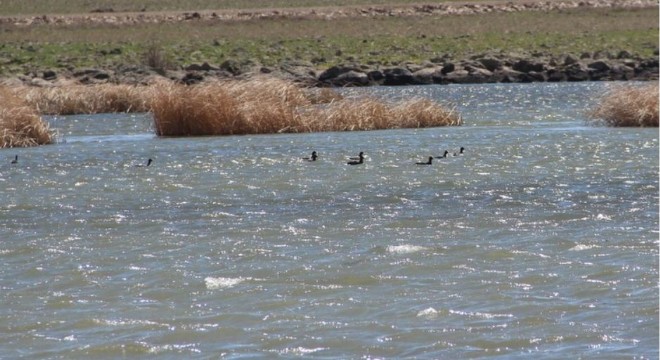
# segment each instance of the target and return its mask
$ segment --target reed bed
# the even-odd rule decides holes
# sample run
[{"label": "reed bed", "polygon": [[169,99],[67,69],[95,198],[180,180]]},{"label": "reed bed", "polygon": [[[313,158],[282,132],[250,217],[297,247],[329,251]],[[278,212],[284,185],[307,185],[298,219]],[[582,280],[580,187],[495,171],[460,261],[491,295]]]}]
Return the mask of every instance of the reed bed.
[{"label": "reed bed", "polygon": [[173,83],[156,85],[151,103],[156,134],[160,136],[190,136],[273,133],[292,125],[290,120],[295,118],[294,111],[296,106],[309,103],[303,91],[292,84],[276,79],[242,81],[224,81],[210,82],[189,86]]},{"label": "reed bed", "polygon": [[429,100],[419,99],[392,104],[373,98],[344,98],[337,94],[333,95],[327,91],[322,92],[320,98],[318,92],[309,92],[293,83],[277,79],[259,78],[245,81],[212,82],[193,86],[187,86],[173,83],[157,86],[151,103],[157,136],[190,136],[312,132],[329,131],[349,131],[460,125],[463,121],[453,109],[447,109]]},{"label": "reed bed", "polygon": [[25,147],[34,146],[52,143],[53,136],[49,129],[48,125],[43,121],[33,107],[30,106],[6,88],[0,88],[0,129],[1,133],[0,144],[0,148],[17,147]]},{"label": "reed bed", "polygon": [[657,82],[644,86],[633,86],[629,85],[617,86],[612,88],[604,94],[599,104],[589,113],[589,117],[594,121],[603,123],[609,126],[620,127],[659,127],[659,87]]},{"label": "reed bed", "polygon": [[51,87],[23,87],[15,90],[16,94],[21,97],[40,114],[57,115],[92,114],[101,113],[134,112],[148,112],[151,94],[150,87],[118,84],[101,84],[99,85],[78,85]]},{"label": "reed bed", "polygon": [[463,119],[452,109],[448,109],[427,99],[413,99],[391,104],[371,97],[362,97],[333,102],[326,106],[316,107],[303,114],[313,131],[362,131],[386,129],[435,127],[461,125]]}]

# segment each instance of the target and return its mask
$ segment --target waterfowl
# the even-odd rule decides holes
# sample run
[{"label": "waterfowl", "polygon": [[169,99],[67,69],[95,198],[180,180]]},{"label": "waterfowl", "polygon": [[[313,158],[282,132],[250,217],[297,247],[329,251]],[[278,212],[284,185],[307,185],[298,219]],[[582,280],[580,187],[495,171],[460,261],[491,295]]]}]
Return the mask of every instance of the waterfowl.
[{"label": "waterfowl", "polygon": [[140,164],[134,166],[137,167],[146,167],[150,166],[150,164],[154,161],[150,158],[149,158],[146,165]]},{"label": "waterfowl", "polygon": [[442,156],[435,157],[438,158],[446,158],[449,153],[448,149],[447,151],[446,149],[444,153]]},{"label": "waterfowl", "polygon": [[13,159],[11,162],[11,164],[17,164],[18,160],[18,155],[15,155],[14,161]]},{"label": "waterfowl", "polygon": [[427,162],[418,162],[415,164],[420,165],[431,165],[432,163],[433,157],[431,156],[429,157]]},{"label": "waterfowl", "polygon": [[310,161],[316,161],[318,157],[316,151],[313,151],[311,155],[311,157],[304,157],[303,160]]},{"label": "waterfowl", "polygon": [[465,147],[460,147],[460,149],[458,153],[455,152],[453,155],[454,156],[462,155],[463,154],[465,149],[463,148]]},{"label": "waterfowl", "polygon": [[346,164],[351,165],[356,165],[363,164],[364,162],[364,153],[362,152],[360,152],[358,158],[349,158],[353,160],[351,161],[350,161]]}]

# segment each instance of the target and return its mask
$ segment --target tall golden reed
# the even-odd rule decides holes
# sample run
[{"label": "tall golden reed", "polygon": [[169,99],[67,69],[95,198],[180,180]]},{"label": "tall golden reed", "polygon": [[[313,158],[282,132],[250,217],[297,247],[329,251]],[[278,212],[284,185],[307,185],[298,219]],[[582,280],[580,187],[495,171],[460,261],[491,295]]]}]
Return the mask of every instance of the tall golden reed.
[{"label": "tall golden reed", "polygon": [[49,130],[48,125],[39,116],[35,109],[28,105],[21,99],[16,96],[9,90],[5,88],[0,88],[0,148],[15,147],[26,147],[52,143],[53,139],[52,134]]},{"label": "tall golden reed", "polygon": [[214,81],[191,86],[172,83],[156,85],[151,103],[156,132],[160,136],[188,136],[211,135],[251,134],[309,131],[302,122],[302,118],[297,114],[297,108],[311,105],[311,100],[301,88],[290,82],[270,77],[239,81]]},{"label": "tall golden reed", "polygon": [[374,98],[344,98],[336,93],[309,91],[293,83],[279,79],[258,77],[250,80],[210,82],[192,86],[170,83],[157,86],[152,99],[152,108],[156,132],[160,136],[184,136],[279,133],[284,132],[294,133],[303,132],[368,130],[459,125],[463,122],[458,114],[426,99],[416,99],[392,105]]},{"label": "tall golden reed", "polygon": [[98,85],[76,85],[52,87],[22,87],[15,90],[16,94],[23,98],[41,114],[58,115],[91,114],[102,113],[131,112],[149,112],[150,87],[118,84],[100,84]]},{"label": "tall golden reed", "polygon": [[659,123],[659,87],[657,82],[651,84],[642,86],[621,85],[613,87],[605,93],[597,106],[589,113],[589,117],[595,122],[602,122],[609,126],[624,127],[658,127]]}]

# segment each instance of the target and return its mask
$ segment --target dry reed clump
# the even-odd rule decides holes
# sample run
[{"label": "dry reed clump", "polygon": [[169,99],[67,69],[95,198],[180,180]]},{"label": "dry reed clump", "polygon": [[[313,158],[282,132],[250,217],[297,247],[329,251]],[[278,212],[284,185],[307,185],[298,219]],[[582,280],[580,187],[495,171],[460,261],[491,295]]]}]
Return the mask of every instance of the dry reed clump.
[{"label": "dry reed clump", "polygon": [[157,135],[162,136],[192,136],[273,133],[299,126],[295,112],[295,107],[310,104],[304,92],[295,85],[276,79],[262,79],[243,81],[218,81],[189,86],[174,83],[160,84],[155,88],[151,106]]},{"label": "dry reed clump", "polygon": [[374,98],[346,99],[334,91],[310,92],[292,83],[280,79],[259,77],[252,80],[212,82],[189,86],[171,83],[157,85],[152,101],[152,111],[157,136],[185,136],[311,132],[330,131],[372,130],[382,129],[458,125],[462,122],[460,116],[453,110],[448,110],[429,100],[412,100],[392,105]]},{"label": "dry reed clump", "polygon": [[99,85],[77,85],[54,87],[26,87],[15,90],[16,94],[24,99],[41,114],[56,115],[68,115],[125,112],[149,112],[150,94],[150,88],[143,86],[122,85],[114,84],[101,84]]},{"label": "dry reed clump", "polygon": [[659,127],[659,88],[658,83],[642,86],[629,86],[631,85],[617,86],[612,88],[604,94],[599,105],[589,113],[589,117],[596,122],[602,122],[609,126],[624,127]]},{"label": "dry reed clump", "polygon": [[359,131],[404,128],[418,128],[462,125],[462,119],[454,109],[447,109],[427,99],[414,99],[392,104],[386,103],[378,99],[367,97],[362,98],[356,98],[333,102],[325,106],[316,108],[303,114],[313,131]]},{"label": "dry reed clump", "polygon": [[42,120],[34,109],[28,105],[21,99],[16,96],[9,90],[5,88],[0,88],[0,132],[1,130],[0,148],[15,147],[26,147],[52,143],[53,139],[52,134],[49,130],[48,125]]},{"label": "dry reed clump", "polygon": [[325,104],[334,102],[339,101],[344,99],[343,95],[342,95],[335,90],[331,88],[310,88],[306,90],[307,97],[312,104]]}]

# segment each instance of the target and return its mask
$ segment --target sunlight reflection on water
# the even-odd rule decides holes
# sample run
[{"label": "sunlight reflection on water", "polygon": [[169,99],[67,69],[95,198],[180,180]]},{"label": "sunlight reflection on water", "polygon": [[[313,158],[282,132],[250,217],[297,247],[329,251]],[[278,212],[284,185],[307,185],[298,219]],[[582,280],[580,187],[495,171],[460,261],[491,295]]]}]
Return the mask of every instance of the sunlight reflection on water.
[{"label": "sunlight reflection on water", "polygon": [[[18,152],[21,166],[0,165],[0,186],[5,200],[0,208],[0,253],[1,321],[7,331],[1,352],[12,357],[113,358],[119,351],[128,358],[146,355],[260,357],[271,355],[337,357],[471,357],[586,356],[657,357],[658,205],[658,130],[588,127],[582,113],[602,84],[573,84],[431,86],[345,90],[393,97],[430,96],[457,105],[467,123],[463,127],[345,133],[185,138],[157,138],[152,135],[148,115],[104,115],[54,118],[52,126],[60,128],[66,144],[4,151],[7,159]],[[465,145],[466,155],[436,160],[431,167],[413,164],[448,148],[452,152]],[[363,150],[367,156],[365,165],[350,168],[345,161]],[[300,160],[317,150],[320,160],[312,164]],[[150,167],[134,167],[153,157]]]}]

